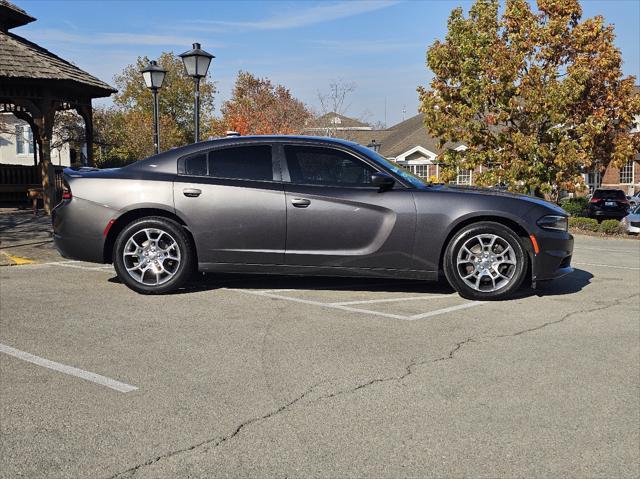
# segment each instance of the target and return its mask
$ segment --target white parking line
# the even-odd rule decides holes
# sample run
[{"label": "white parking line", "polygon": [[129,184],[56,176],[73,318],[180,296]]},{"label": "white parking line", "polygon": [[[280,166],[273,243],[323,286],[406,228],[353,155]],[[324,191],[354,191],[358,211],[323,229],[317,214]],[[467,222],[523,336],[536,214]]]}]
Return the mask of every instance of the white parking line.
[{"label": "white parking line", "polygon": [[321,302],[286,296],[269,293],[265,293],[261,291],[255,291],[235,289],[231,289],[231,291],[235,291],[247,293],[259,296],[267,297],[291,301],[306,304],[317,306],[327,307],[335,309],[364,313],[397,319],[407,320],[408,319],[404,316],[387,313],[372,311],[344,306],[339,306]]},{"label": "white parking line", "polygon": [[[292,297],[259,291],[255,291],[242,289],[229,289],[227,290],[250,294],[258,296],[267,297],[300,303],[352,312],[356,312],[371,315],[379,316],[408,321],[427,318],[454,311],[479,306],[486,303],[477,301],[455,306],[443,308],[420,314],[411,316],[398,315],[394,314],[371,310],[356,308],[337,303],[327,303],[299,298]],[[427,300],[433,298],[451,297],[455,295],[439,295],[437,296],[426,296],[419,299]]]},{"label": "white parking line", "polygon": [[97,271],[110,269],[114,268],[110,265],[107,265],[91,267],[75,264],[62,263],[58,263],[57,266],[60,266],[70,268],[87,270],[92,271]]},{"label": "white parking line", "polygon": [[619,266],[603,264],[594,263],[572,262],[572,264],[579,265],[591,266],[602,267],[618,269],[623,269],[627,270],[640,271],[640,268],[636,267]]},{"label": "white parking line", "polygon": [[635,253],[639,251],[639,249],[637,248],[633,250],[619,248],[613,249],[598,248],[594,248],[588,247],[580,246],[574,248],[574,252],[579,252],[582,250],[586,250],[602,252],[603,251],[607,252],[620,253],[626,254]]},{"label": "white parking line", "polygon": [[0,343],[0,352],[10,355],[22,360],[47,368],[99,384],[123,393],[131,392],[138,389],[137,387],[111,379],[107,377],[94,373],[45,359]]},{"label": "white parking line", "polygon": [[407,320],[414,320],[423,319],[446,313],[455,311],[469,308],[485,304],[485,302],[477,301],[473,301],[475,302],[466,303],[437,310],[433,311],[410,316]]},{"label": "white parking line", "polygon": [[100,271],[113,269],[113,266],[109,264],[92,266],[84,266],[81,261],[69,260],[64,261],[60,261],[41,263],[36,263],[24,265],[20,265],[19,267],[11,267],[4,270],[5,271],[25,271],[37,269],[47,268],[51,266],[55,266],[78,269],[93,271]]},{"label": "white parking line", "polygon": [[[340,306],[360,304],[369,304],[391,302],[409,301],[420,300],[426,300],[425,296],[417,296],[415,297],[387,298],[381,299],[368,300],[350,301],[344,302],[328,303],[335,306]],[[429,296],[428,299],[433,299],[446,298],[456,296],[453,294],[443,295]]]}]

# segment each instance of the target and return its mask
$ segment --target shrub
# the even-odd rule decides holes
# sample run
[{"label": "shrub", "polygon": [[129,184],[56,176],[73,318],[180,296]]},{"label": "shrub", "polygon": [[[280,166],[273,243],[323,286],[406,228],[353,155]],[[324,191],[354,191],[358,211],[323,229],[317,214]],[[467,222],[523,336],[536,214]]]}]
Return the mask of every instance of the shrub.
[{"label": "shrub", "polygon": [[587,215],[587,210],[589,202],[588,198],[582,197],[575,198],[569,198],[561,201],[560,206],[569,214],[574,217],[582,217]]},{"label": "shrub", "polygon": [[597,232],[599,228],[599,224],[598,224],[597,220],[591,218],[577,217],[569,217],[569,227],[571,227],[579,230],[586,231]]},{"label": "shrub", "polygon": [[618,234],[621,230],[619,221],[614,219],[610,219],[608,220],[604,220],[599,226],[598,231],[602,233],[609,234]]}]

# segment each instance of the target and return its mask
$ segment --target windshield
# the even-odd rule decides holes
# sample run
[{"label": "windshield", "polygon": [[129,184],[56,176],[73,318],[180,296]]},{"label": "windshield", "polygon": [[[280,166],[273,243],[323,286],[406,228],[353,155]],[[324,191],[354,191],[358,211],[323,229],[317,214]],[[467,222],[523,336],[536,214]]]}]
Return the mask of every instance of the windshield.
[{"label": "windshield", "polygon": [[368,148],[358,145],[354,145],[354,148],[360,152],[383,166],[416,188],[423,189],[427,186],[427,182],[423,179],[411,173],[385,158],[378,153]]}]

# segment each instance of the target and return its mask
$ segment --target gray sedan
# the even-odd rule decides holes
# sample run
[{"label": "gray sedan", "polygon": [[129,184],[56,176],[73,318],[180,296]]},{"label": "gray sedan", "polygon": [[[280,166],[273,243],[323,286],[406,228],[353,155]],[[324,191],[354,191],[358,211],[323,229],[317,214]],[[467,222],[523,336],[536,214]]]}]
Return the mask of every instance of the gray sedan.
[{"label": "gray sedan", "polygon": [[139,293],[165,293],[180,287],[194,271],[405,278],[435,280],[443,276],[464,297],[483,300],[503,298],[513,294],[523,283],[550,280],[571,272],[573,238],[567,231],[567,215],[561,208],[537,198],[497,191],[429,185],[369,149],[348,141],[313,137],[259,136],[219,139],[174,149],[118,169],[91,171],[66,170],[64,198],[52,213],[56,246],[64,257],[100,263],[113,263],[122,282]]}]

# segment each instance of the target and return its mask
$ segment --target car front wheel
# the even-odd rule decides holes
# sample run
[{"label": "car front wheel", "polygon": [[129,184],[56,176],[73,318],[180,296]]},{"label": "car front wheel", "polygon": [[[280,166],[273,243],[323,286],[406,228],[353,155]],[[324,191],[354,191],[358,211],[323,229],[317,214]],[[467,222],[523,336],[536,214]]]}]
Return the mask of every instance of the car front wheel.
[{"label": "car front wheel", "polygon": [[467,226],[457,233],[450,242],[445,252],[444,265],[445,276],[450,284],[465,298],[477,300],[503,299],[509,296],[519,288],[523,281],[527,271],[527,258],[518,236],[511,230],[502,224],[491,222],[481,222]]},{"label": "car front wheel", "polygon": [[114,266],[121,281],[136,292],[144,294],[160,294],[172,291],[180,287],[189,277],[193,269],[194,254],[191,243],[180,225],[172,220],[161,217],[150,217],[139,219],[127,225],[117,237],[114,248]]}]

